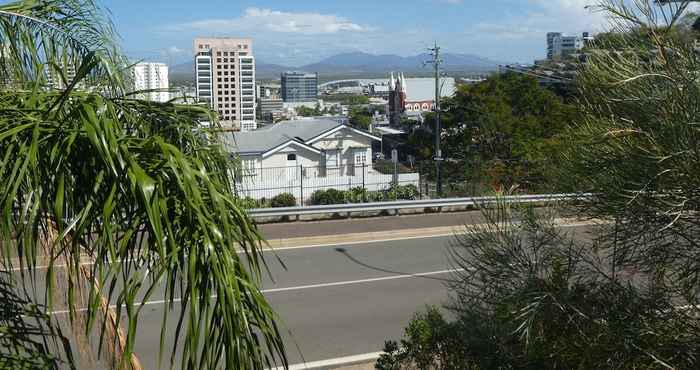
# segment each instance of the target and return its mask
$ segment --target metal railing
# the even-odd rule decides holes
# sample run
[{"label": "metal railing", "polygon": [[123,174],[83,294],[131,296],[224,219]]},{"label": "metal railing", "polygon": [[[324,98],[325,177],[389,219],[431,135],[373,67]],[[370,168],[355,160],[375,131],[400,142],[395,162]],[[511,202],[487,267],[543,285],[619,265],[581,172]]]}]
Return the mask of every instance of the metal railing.
[{"label": "metal railing", "polygon": [[284,217],[310,215],[333,214],[349,214],[360,212],[397,211],[411,209],[436,209],[441,212],[444,207],[457,207],[484,206],[496,203],[500,201],[523,204],[531,203],[555,202],[581,200],[585,199],[592,194],[544,194],[542,195],[497,196],[462,198],[421,200],[350,204],[332,205],[321,205],[297,207],[254,209],[249,211],[249,215],[254,218],[265,218]]}]

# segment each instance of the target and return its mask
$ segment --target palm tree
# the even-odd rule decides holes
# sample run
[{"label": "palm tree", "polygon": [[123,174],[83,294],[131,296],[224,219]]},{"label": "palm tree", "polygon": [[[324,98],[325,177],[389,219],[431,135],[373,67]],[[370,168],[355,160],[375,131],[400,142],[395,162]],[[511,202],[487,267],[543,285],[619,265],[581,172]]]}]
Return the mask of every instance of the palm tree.
[{"label": "palm tree", "polygon": [[[276,316],[258,287],[265,268],[261,235],[235,198],[230,177],[232,163],[213,131],[199,127],[199,120],[217,121],[207,107],[135,100],[129,94],[129,65],[116,47],[114,30],[104,13],[92,0],[26,0],[0,5],[0,241],[0,300],[0,368],[73,366],[74,341],[66,340],[64,323],[102,354],[106,352],[113,367],[139,368],[134,346],[144,302],[156,298],[164,300],[159,358],[170,349],[170,367],[175,366],[175,351],[182,351],[181,368],[257,369],[287,363]],[[173,346],[165,349],[166,337],[178,338]],[[172,332],[165,330],[174,319],[178,325]],[[51,314],[57,311],[66,312],[62,318]]]}]

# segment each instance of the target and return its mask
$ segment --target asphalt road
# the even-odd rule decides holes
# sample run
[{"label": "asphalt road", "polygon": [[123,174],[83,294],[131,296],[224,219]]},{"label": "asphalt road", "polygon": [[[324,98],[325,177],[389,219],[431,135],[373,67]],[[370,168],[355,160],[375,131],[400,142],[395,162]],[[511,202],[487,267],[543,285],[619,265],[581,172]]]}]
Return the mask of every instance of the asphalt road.
[{"label": "asphalt road", "polygon": [[[414,313],[428,305],[440,305],[448,299],[444,279],[450,279],[450,273],[440,273],[450,268],[445,249],[452,238],[435,238],[289,250],[277,252],[287,267],[286,271],[276,262],[270,265],[275,282],[268,278],[263,285],[266,296],[280,316],[286,329],[285,340],[291,364],[296,364],[381,351],[384,341],[388,339],[398,339]],[[156,303],[141,315],[136,351],[145,369],[156,369],[160,338],[160,324],[164,307]],[[412,277],[411,274],[426,274],[430,275]]]},{"label": "asphalt road", "polygon": [[[401,338],[404,329],[414,314],[429,305],[441,305],[449,299],[446,283],[452,275],[447,251],[454,238],[450,236],[402,239],[402,233],[419,227],[457,225],[478,222],[478,214],[467,214],[406,216],[375,219],[270,225],[263,226],[263,233],[269,238],[322,235],[336,236],[328,240],[343,240],[343,235],[365,231],[394,230],[392,239],[399,240],[289,248],[275,251],[286,266],[286,270],[273,258],[268,258],[271,276],[264,279],[262,289],[269,301],[281,317],[288,356],[291,364],[341,358],[381,351],[385,340]],[[165,307],[156,301],[148,305],[141,314],[135,352],[146,369],[158,369],[158,356],[160,348],[160,328]],[[171,319],[168,329],[169,336],[174,335],[179,309],[175,308],[169,315]],[[169,369],[169,354],[174,338],[168,337],[164,351],[166,363],[160,368]],[[79,369],[102,369],[105,365],[80,363]]]}]

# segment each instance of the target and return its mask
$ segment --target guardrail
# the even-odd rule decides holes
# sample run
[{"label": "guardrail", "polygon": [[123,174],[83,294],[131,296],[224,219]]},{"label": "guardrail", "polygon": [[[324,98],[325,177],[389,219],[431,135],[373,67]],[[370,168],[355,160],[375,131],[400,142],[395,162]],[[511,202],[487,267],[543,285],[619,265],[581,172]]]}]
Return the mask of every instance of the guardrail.
[{"label": "guardrail", "polygon": [[254,218],[297,217],[308,215],[333,214],[350,214],[361,212],[394,211],[398,214],[399,210],[414,209],[436,209],[441,212],[444,207],[463,207],[489,205],[501,201],[512,203],[537,203],[579,200],[587,198],[591,194],[546,194],[544,195],[500,196],[442,199],[420,200],[386,202],[342,204],[338,205],[323,205],[296,207],[253,209],[249,211],[250,216]]}]

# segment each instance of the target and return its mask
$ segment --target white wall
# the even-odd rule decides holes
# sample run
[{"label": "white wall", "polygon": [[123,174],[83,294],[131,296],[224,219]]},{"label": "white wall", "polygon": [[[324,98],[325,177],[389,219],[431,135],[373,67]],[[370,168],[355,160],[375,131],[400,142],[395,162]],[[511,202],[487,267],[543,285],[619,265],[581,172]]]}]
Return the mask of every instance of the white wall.
[{"label": "white wall", "polygon": [[349,129],[344,129],[335,133],[312,144],[313,146],[323,150],[332,150],[337,149],[341,150],[339,166],[345,166],[354,164],[354,154],[356,149],[361,148],[366,148],[367,154],[367,163],[371,165],[372,157],[372,139],[356,133]]},{"label": "white wall", "polygon": [[[168,66],[162,63],[138,63],[133,67],[134,81],[134,87],[135,91],[161,89],[168,89],[169,85]],[[167,102],[170,98],[170,93],[166,91],[162,92],[155,92],[149,93],[144,96],[140,96],[140,98],[159,102]]]}]

